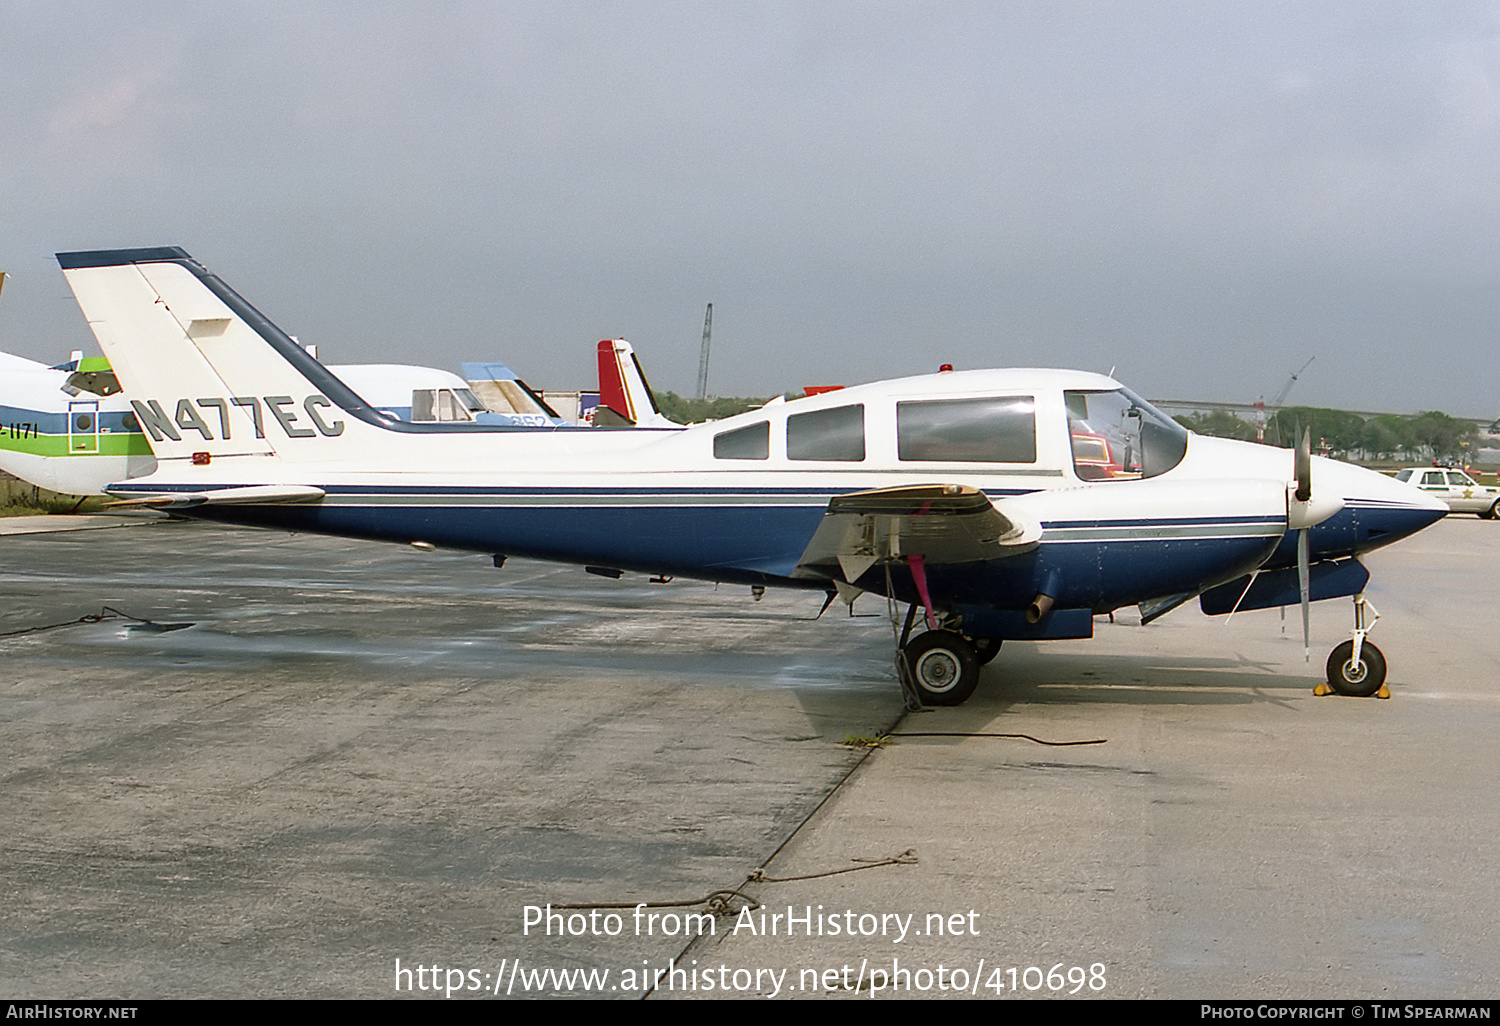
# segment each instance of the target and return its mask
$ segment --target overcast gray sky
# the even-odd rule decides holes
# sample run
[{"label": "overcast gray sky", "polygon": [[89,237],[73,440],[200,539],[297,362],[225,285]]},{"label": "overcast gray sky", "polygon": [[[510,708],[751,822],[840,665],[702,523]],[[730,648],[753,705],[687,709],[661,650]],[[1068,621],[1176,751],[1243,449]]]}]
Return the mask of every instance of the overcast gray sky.
[{"label": "overcast gray sky", "polygon": [[850,383],[956,366],[1061,366],[1107,371],[1146,395],[1244,401],[1274,396],[1308,357],[1316,356],[1290,401],[1357,408],[1500,416],[1500,4],[1383,2],[693,3],[122,2],[0,0],[0,267],[13,273],[0,300],[0,349],[51,362],[94,344],[51,257],[57,250],[179,244],[331,362],[415,362],[455,369],[462,359],[500,359],[543,388],[591,385],[597,339],[630,338],[658,388],[693,391],[705,302],[715,303],[712,393],[764,395],[810,383]]}]

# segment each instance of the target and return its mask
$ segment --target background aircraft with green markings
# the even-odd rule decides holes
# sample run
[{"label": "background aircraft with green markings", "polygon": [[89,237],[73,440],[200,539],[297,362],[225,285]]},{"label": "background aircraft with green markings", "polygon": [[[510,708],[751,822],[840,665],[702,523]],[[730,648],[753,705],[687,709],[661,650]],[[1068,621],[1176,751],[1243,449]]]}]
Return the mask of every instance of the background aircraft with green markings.
[{"label": "background aircraft with green markings", "polygon": [[[158,465],[135,412],[105,358],[74,352],[68,362],[52,366],[0,352],[0,469],[26,482],[65,495],[101,495],[107,485],[151,474]],[[528,390],[519,400],[511,399],[504,414],[487,408],[475,395],[468,382],[453,373],[432,368],[400,365],[346,365],[327,368],[393,421],[466,421],[523,427],[555,425],[561,421]],[[515,375],[498,363],[484,364],[487,386],[509,386]],[[530,396],[537,408],[520,406]]]}]

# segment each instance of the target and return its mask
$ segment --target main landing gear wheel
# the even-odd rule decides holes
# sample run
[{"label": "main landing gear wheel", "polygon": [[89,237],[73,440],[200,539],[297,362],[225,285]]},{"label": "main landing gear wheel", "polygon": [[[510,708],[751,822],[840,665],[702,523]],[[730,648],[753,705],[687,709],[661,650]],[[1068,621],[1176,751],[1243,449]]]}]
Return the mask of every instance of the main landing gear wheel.
[{"label": "main landing gear wheel", "polygon": [[1326,669],[1329,685],[1339,694],[1351,697],[1369,697],[1379,691],[1385,680],[1387,671],[1385,659],[1378,648],[1366,640],[1361,646],[1359,666],[1353,664],[1353,641],[1346,641],[1335,647],[1329,658]]},{"label": "main landing gear wheel", "polygon": [[952,631],[937,630],[923,633],[909,641],[903,650],[912,681],[923,704],[941,706],[959,705],[970,697],[977,686],[980,666],[980,659],[971,643]]}]

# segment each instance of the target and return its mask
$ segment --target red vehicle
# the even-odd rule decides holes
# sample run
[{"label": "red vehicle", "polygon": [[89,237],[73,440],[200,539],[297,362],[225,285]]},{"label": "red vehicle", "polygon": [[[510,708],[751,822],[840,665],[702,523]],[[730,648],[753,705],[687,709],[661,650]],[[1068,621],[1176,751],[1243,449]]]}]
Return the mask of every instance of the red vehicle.
[{"label": "red vehicle", "polygon": [[1079,430],[1080,424],[1075,422],[1071,435],[1075,473],[1081,479],[1087,481],[1140,478],[1140,470],[1129,470],[1121,463],[1115,459],[1108,438],[1104,435]]}]

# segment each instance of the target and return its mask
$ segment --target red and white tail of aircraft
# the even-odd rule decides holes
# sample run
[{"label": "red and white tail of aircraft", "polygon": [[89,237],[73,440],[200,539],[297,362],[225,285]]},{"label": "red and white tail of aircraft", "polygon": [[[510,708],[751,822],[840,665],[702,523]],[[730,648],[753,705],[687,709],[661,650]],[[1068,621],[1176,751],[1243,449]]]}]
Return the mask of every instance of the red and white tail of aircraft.
[{"label": "red and white tail of aircraft", "polygon": [[595,426],[629,426],[674,429],[682,427],[663,416],[630,343],[623,339],[608,339],[599,341],[597,349],[599,389],[599,407],[595,414]]}]

